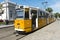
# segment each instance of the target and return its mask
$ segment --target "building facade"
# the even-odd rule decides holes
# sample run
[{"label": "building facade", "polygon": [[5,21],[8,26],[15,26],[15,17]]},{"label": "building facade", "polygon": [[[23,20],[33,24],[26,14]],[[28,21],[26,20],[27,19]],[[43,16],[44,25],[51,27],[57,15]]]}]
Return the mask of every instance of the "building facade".
[{"label": "building facade", "polygon": [[5,20],[14,20],[16,17],[16,8],[15,10],[16,4],[15,3],[7,2],[6,3],[4,2],[0,3],[2,4],[2,8],[3,12],[0,16],[0,19]]}]

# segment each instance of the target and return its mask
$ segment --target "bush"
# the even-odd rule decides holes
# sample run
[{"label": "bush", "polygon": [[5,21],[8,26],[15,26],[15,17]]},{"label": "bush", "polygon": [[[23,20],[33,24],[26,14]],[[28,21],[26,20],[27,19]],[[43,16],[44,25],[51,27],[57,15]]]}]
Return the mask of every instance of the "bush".
[{"label": "bush", "polygon": [[3,20],[0,20],[0,22],[3,22]]}]

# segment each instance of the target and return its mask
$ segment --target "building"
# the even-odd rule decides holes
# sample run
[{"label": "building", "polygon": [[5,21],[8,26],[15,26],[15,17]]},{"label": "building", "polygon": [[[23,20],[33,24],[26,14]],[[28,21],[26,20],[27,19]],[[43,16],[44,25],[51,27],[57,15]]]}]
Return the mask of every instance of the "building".
[{"label": "building", "polygon": [[2,8],[3,12],[0,16],[0,19],[5,20],[14,20],[16,17],[16,8],[15,10],[16,4],[15,3],[9,2],[2,2],[1,5],[2,3]]}]

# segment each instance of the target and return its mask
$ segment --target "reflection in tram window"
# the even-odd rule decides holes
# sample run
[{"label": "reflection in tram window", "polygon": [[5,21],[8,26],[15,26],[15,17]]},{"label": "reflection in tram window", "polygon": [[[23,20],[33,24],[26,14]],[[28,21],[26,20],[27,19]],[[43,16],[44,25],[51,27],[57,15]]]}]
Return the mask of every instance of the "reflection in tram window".
[{"label": "reflection in tram window", "polygon": [[19,10],[18,12],[17,10],[17,18],[23,18],[23,11]]}]

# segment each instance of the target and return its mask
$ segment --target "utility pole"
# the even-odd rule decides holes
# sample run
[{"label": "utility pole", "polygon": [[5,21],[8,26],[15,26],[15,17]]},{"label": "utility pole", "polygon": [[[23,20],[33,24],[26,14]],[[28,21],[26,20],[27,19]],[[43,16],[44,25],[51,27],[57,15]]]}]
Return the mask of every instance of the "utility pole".
[{"label": "utility pole", "polygon": [[[46,12],[47,4],[48,2],[45,0],[46,1],[42,2],[42,4],[44,8],[44,9]],[[45,16],[46,20],[46,25],[48,23],[47,20],[48,22],[47,15],[45,12],[46,17]]]},{"label": "utility pole", "polygon": [[46,1],[42,2],[42,4],[44,7],[45,10],[47,7],[47,3],[49,3],[45,0]]}]

